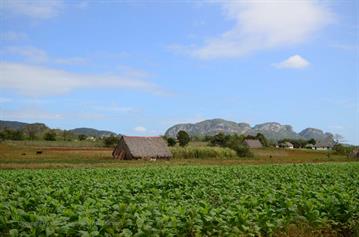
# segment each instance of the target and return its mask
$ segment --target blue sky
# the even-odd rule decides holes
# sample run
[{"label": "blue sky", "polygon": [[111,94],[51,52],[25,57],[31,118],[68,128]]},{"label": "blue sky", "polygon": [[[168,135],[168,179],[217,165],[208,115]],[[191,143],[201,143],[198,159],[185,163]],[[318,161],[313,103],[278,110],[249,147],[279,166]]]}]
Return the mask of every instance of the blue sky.
[{"label": "blue sky", "polygon": [[327,132],[338,133],[344,136],[347,142],[359,144],[359,53],[358,2],[354,1],[180,1],[173,2],[159,1],[15,1],[3,0],[0,9],[0,119],[30,122],[43,122],[52,127],[68,129],[78,127],[93,127],[130,135],[162,135],[167,128],[177,123],[196,122],[206,119],[219,118],[254,124],[272,121],[292,125],[296,132],[308,127],[319,128]]}]

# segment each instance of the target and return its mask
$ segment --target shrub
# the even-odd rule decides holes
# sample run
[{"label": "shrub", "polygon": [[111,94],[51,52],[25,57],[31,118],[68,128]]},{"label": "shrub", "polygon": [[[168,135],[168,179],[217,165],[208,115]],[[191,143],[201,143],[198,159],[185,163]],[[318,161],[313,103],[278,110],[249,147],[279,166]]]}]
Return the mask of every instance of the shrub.
[{"label": "shrub", "polygon": [[44,140],[51,141],[56,141],[56,133],[52,131],[45,133],[44,138]]},{"label": "shrub", "polygon": [[353,151],[354,147],[350,146],[344,146],[341,144],[337,144],[333,146],[333,150],[334,150],[336,154],[340,155],[344,155],[349,156],[349,154]]},{"label": "shrub", "polygon": [[170,137],[168,139],[167,137],[167,142],[168,146],[172,147],[176,145],[177,142],[174,138]]},{"label": "shrub", "polygon": [[231,148],[234,149],[239,157],[251,157],[255,156],[253,154],[248,147],[249,146],[243,145],[236,145],[238,146]]},{"label": "shrub", "polygon": [[219,133],[210,138],[210,143],[212,146],[216,146],[225,147],[226,145],[226,135],[225,137],[224,133]]},{"label": "shrub", "polygon": [[109,147],[113,147],[117,145],[120,139],[119,137],[111,135],[112,136],[106,137],[103,139],[104,145],[104,146]]},{"label": "shrub", "polygon": [[0,137],[0,139],[5,140],[24,140],[25,138],[23,132],[19,130],[15,130],[5,129],[5,130],[1,132]]},{"label": "shrub", "polygon": [[82,134],[81,133],[78,137],[79,140],[82,141],[86,139],[88,137],[86,135]]},{"label": "shrub", "polygon": [[171,147],[170,149],[174,158],[193,159],[198,159],[217,158],[224,159],[237,158],[236,152],[233,150],[228,148],[212,147]]}]

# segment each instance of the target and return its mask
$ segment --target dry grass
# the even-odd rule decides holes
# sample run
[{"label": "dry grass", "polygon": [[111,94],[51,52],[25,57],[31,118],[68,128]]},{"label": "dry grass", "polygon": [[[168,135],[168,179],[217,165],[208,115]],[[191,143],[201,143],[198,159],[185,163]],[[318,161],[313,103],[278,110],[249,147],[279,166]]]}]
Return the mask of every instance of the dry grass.
[{"label": "dry grass", "polygon": [[[167,166],[204,165],[230,165],[253,164],[273,164],[296,163],[312,163],[335,162],[347,162],[353,160],[340,156],[330,155],[329,159],[326,152],[321,151],[295,150],[271,149],[262,149],[254,150],[255,158],[238,158],[224,159],[220,158],[202,159],[173,159],[169,161],[159,160],[155,162],[138,160],[139,161],[132,161],[112,160],[112,149],[108,148],[90,147],[41,147],[0,144],[0,169],[20,169],[65,168],[79,168],[102,167],[131,167],[154,166],[162,165]],[[42,154],[36,154],[37,151],[42,151]]]}]

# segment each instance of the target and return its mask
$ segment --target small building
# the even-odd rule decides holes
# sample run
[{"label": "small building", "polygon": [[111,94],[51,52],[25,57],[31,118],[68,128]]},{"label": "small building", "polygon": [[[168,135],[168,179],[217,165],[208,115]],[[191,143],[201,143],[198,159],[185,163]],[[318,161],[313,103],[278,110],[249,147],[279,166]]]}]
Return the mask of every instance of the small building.
[{"label": "small building", "polygon": [[326,140],[324,141],[318,141],[314,146],[315,150],[327,150],[332,149],[333,145],[334,145],[333,142],[334,141]]},{"label": "small building", "polygon": [[250,148],[262,148],[263,146],[259,140],[257,139],[245,139],[243,143]]},{"label": "small building", "polygon": [[287,141],[287,142],[280,143],[279,146],[279,147],[283,148],[294,149],[294,145],[291,143]]},{"label": "small building", "polygon": [[308,144],[304,147],[307,149],[315,149],[315,145],[311,144]]},{"label": "small building", "polygon": [[113,158],[122,160],[143,159],[149,159],[153,160],[160,159],[171,159],[172,155],[168,148],[168,147],[164,140],[160,137],[142,137],[122,136],[118,144],[115,148],[112,153]]}]

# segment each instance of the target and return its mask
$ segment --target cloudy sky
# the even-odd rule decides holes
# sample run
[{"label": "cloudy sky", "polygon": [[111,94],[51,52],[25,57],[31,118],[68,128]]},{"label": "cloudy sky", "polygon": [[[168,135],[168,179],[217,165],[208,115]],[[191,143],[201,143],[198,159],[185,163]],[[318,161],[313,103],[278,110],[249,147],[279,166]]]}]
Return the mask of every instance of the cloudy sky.
[{"label": "cloudy sky", "polygon": [[343,134],[347,142],[359,144],[359,41],[358,2],[354,0],[336,1],[194,1],[76,1],[54,0],[40,1],[0,0],[0,119],[30,122],[43,122],[52,127],[68,129],[78,127],[91,127],[110,130],[130,135],[159,135],[175,123],[196,122],[206,119],[219,118],[255,124],[271,121],[292,125],[297,132],[307,127],[316,127],[328,132]]}]

